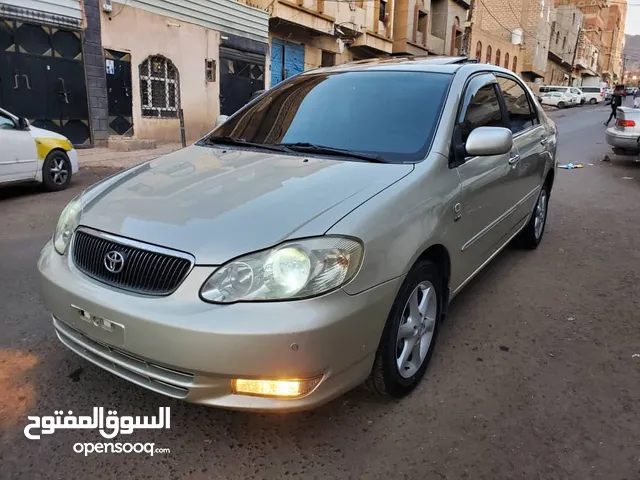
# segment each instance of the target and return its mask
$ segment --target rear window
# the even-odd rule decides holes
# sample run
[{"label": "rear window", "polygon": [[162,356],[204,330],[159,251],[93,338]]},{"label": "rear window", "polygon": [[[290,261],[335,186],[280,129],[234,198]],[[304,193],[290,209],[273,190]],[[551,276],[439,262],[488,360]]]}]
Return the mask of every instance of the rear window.
[{"label": "rear window", "polygon": [[245,107],[212,132],[212,136],[230,136],[258,144],[307,143],[379,155],[385,161],[394,163],[417,162],[425,158],[432,143],[452,77],[448,74],[427,72],[363,71],[308,74],[300,75],[271,89],[253,105]]},{"label": "rear window", "polygon": [[600,87],[581,87],[581,88],[583,92],[594,93],[600,93]]}]

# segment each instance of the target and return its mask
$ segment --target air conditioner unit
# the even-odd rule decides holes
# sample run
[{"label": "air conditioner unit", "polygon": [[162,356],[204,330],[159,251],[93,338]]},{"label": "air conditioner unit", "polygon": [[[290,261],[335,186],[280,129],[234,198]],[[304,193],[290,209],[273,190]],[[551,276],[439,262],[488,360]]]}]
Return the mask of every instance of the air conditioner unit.
[{"label": "air conditioner unit", "polygon": [[113,8],[112,5],[112,0],[102,0],[102,8],[104,12],[111,13]]}]

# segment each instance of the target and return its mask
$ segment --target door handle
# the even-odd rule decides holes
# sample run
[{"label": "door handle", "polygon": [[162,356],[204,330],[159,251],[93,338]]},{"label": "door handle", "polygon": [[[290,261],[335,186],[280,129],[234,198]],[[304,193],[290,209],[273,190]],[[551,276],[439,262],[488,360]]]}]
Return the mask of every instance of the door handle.
[{"label": "door handle", "polygon": [[517,163],[520,159],[520,155],[516,155],[512,157],[510,157],[508,163],[511,165],[513,165]]},{"label": "door handle", "polygon": [[542,145],[546,145],[547,143],[547,139],[548,138],[544,137],[540,140],[540,142]]}]

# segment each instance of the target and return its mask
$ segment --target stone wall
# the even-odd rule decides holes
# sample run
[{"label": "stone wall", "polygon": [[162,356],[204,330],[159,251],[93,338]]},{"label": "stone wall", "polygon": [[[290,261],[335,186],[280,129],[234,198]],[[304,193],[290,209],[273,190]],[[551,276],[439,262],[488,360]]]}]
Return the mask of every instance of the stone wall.
[{"label": "stone wall", "polygon": [[101,9],[100,0],[85,0],[84,7],[86,22],[86,26],[83,39],[86,79],[93,144],[94,147],[102,147],[107,145],[109,135],[108,128],[108,113],[106,79],[101,33],[101,25],[100,21]]}]

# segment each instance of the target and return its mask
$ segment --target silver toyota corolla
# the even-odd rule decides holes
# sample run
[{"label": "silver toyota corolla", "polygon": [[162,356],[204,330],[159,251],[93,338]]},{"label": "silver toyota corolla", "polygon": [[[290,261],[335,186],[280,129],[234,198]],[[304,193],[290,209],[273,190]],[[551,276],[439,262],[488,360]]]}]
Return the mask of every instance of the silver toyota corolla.
[{"label": "silver toyota corolla", "polygon": [[108,371],[141,386],[171,397],[218,407],[254,410],[300,410],[318,406],[364,382],[376,392],[398,397],[408,394],[424,377],[448,303],[512,238],[531,250],[542,240],[556,167],[556,130],[524,83],[508,70],[454,58],[423,59],[407,58],[355,63],[303,73],[279,84],[221,123],[213,132],[190,147],[121,172],[88,188],[63,210],[53,236],[39,257],[43,299],[60,341],[77,354]]}]

